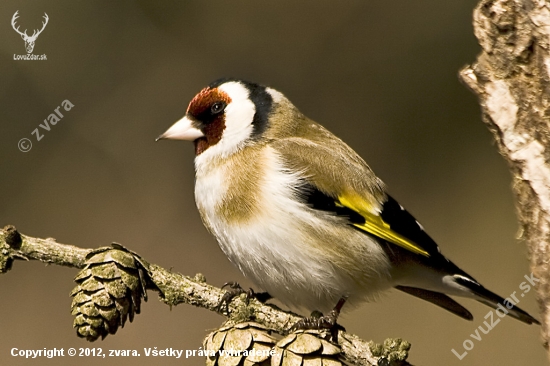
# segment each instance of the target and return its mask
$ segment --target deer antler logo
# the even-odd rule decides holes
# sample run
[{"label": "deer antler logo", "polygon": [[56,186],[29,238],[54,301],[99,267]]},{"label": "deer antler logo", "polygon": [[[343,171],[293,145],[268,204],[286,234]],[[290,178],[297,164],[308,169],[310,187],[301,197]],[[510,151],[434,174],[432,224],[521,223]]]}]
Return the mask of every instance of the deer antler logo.
[{"label": "deer antler logo", "polygon": [[13,16],[11,23],[14,30],[19,34],[20,34],[25,43],[25,47],[28,54],[32,53],[37,38],[47,25],[49,19],[47,14],[45,13],[44,17],[45,21],[43,23],[42,29],[38,30],[34,30],[33,34],[30,36],[27,35],[26,28],[24,32],[19,31],[19,25],[16,29],[16,20],[19,16],[17,10]]}]

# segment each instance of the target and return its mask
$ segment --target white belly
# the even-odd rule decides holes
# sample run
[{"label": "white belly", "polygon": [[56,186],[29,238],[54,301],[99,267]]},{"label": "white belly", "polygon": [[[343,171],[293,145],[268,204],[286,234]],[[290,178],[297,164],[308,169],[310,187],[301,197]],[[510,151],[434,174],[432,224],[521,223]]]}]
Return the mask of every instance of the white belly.
[{"label": "white belly", "polygon": [[245,222],[230,221],[220,212],[219,207],[227,197],[227,182],[230,174],[240,174],[219,166],[214,170],[203,170],[197,157],[197,176],[195,194],[198,208],[206,225],[217,239],[222,250],[244,275],[273,296],[290,307],[326,311],[333,308],[341,296],[349,296],[351,303],[368,298],[381,291],[390,287],[389,270],[389,261],[382,249],[367,236],[359,232],[332,215],[316,211],[293,198],[294,189],[298,184],[298,176],[290,174],[282,168],[275,152],[265,148],[268,162],[262,176],[265,180],[260,184],[262,203]]}]

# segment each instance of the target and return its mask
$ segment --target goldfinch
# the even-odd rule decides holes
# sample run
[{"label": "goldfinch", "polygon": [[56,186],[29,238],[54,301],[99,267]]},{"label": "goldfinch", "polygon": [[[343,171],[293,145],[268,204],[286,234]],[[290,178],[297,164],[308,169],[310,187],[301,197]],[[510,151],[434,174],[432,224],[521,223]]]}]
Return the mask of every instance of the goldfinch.
[{"label": "goldfinch", "polygon": [[447,295],[472,298],[494,308],[506,309],[508,315],[528,324],[540,324],[536,319],[518,307],[487,289],[441,254],[440,249],[414,217],[386,192],[384,184],[354,150],[322,126],[306,117],[281,93],[271,88],[238,79],[220,79],[201,90],[191,101],[185,115],[157,139],[189,140],[195,143],[195,200],[204,225],[216,238],[222,250],[233,264],[258,286],[286,305],[296,308],[326,312],[333,309],[329,323],[333,325],[344,302],[353,305],[376,298],[379,293],[394,288],[433,303],[467,320],[474,319],[469,311]]}]

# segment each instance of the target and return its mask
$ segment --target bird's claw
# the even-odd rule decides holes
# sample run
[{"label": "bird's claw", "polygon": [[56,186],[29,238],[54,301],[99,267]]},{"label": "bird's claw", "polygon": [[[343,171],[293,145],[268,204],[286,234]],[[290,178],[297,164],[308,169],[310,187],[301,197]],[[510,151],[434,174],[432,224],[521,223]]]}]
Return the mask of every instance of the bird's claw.
[{"label": "bird's claw", "polygon": [[331,339],[336,342],[338,338],[338,331],[345,331],[344,327],[337,323],[337,317],[332,310],[328,315],[318,316],[312,316],[304,318],[294,324],[290,329],[291,333],[298,330],[328,330],[331,335]]},{"label": "bird's claw", "polygon": [[246,298],[248,302],[252,297],[263,303],[272,297],[267,292],[263,292],[257,293],[251,288],[245,290],[241,287],[239,283],[232,281],[225,283],[221,288],[223,289],[229,286],[229,289],[225,292],[216,308],[217,312],[222,312],[224,309],[226,313],[229,313],[229,305],[232,300],[242,294],[246,294]]},{"label": "bird's claw", "polygon": [[290,329],[291,333],[298,330],[326,330],[330,331],[331,339],[335,342],[337,342],[339,330],[345,331],[345,328],[339,324],[337,322],[341,309],[347,298],[342,298],[338,303],[334,309],[330,311],[329,315],[323,315],[319,312],[315,312],[309,317],[304,318],[294,324]]},{"label": "bird's claw", "polygon": [[236,297],[244,293],[248,294],[247,295],[247,300],[253,294],[253,290],[249,288],[249,291],[244,290],[240,285],[240,284],[236,282],[231,281],[225,283],[221,288],[223,289],[229,286],[229,288],[223,295],[219,303],[215,309],[219,312],[223,312],[224,309],[226,313],[229,313],[229,305],[232,300]]}]

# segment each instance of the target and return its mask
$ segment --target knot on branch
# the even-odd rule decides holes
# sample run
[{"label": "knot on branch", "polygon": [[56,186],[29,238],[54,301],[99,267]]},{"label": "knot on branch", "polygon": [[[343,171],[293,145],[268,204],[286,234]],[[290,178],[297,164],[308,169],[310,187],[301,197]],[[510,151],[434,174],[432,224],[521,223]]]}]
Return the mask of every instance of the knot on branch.
[{"label": "knot on branch", "polygon": [[20,248],[22,243],[22,238],[20,234],[17,230],[14,225],[6,225],[3,229],[3,234],[4,238],[3,242],[4,243],[0,242],[0,273],[6,273],[12,268],[13,260],[12,253],[13,255],[13,250],[16,250]]},{"label": "knot on branch", "polygon": [[3,230],[5,237],[5,241],[7,245],[14,249],[18,249],[20,248],[22,243],[22,239],[21,235],[15,227],[16,226],[10,225],[6,225]]}]

